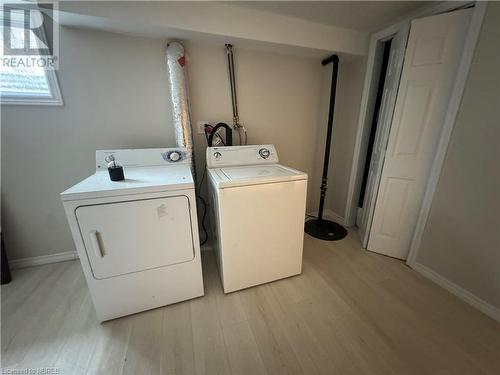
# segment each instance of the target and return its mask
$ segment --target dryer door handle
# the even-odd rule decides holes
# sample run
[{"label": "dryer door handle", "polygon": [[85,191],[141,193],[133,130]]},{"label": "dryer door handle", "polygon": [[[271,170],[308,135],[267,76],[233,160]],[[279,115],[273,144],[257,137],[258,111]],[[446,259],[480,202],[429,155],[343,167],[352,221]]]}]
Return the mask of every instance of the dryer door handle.
[{"label": "dryer door handle", "polygon": [[91,244],[95,253],[95,254],[98,258],[102,258],[104,257],[104,253],[101,248],[99,239],[98,237],[99,233],[97,230],[93,230],[91,231],[90,232],[90,236]]}]

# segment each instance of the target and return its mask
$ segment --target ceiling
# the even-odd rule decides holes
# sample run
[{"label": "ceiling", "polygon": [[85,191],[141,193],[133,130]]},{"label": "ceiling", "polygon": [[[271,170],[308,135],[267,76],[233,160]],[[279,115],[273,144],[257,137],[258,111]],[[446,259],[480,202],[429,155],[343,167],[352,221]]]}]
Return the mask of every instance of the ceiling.
[{"label": "ceiling", "polygon": [[357,30],[367,32],[377,31],[400,19],[404,16],[421,8],[429,6],[437,2],[421,1],[230,1],[230,5],[255,9],[323,24]]}]

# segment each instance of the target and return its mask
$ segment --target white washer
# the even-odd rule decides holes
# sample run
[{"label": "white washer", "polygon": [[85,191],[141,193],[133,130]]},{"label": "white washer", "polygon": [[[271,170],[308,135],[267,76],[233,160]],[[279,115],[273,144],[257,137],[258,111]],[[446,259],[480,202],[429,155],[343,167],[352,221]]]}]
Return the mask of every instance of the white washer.
[{"label": "white washer", "polygon": [[207,162],[210,196],[217,258],[224,291],[226,293],[269,282],[301,273],[307,184],[307,174],[278,164],[278,157],[274,145],[215,147],[207,148]]},{"label": "white washer", "polygon": [[[62,199],[73,237],[99,320],[103,321],[204,295],[201,266],[194,184],[191,172],[191,162],[183,149],[164,149],[108,150],[96,152],[96,173],[62,193]],[[114,182],[110,180],[105,159],[111,153],[124,168],[125,180]]]}]

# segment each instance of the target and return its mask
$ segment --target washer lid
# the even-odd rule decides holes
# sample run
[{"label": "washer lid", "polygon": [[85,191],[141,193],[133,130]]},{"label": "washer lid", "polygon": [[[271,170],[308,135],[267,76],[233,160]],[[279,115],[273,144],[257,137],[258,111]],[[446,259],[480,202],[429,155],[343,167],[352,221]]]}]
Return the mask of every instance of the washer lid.
[{"label": "washer lid", "polygon": [[125,181],[111,181],[107,170],[103,171],[99,171],[60,194],[63,201],[98,198],[132,194],[162,192],[166,191],[190,189],[194,188],[193,179],[189,165],[186,164],[182,165],[174,165],[159,167],[134,167],[124,168]]},{"label": "washer lid", "polygon": [[213,169],[209,169],[213,178],[219,187],[229,187],[281,182],[297,180],[307,180],[307,174],[303,172],[277,164],[272,164],[270,165],[257,165],[249,166],[227,167]]}]

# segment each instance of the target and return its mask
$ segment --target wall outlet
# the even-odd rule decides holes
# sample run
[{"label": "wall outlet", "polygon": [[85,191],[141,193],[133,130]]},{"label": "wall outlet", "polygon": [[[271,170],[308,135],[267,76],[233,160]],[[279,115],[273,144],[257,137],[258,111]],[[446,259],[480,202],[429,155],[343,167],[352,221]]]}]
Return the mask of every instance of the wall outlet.
[{"label": "wall outlet", "polygon": [[204,127],[204,125],[210,123],[207,121],[200,121],[198,122],[197,123],[197,133],[200,134],[205,134]]}]

